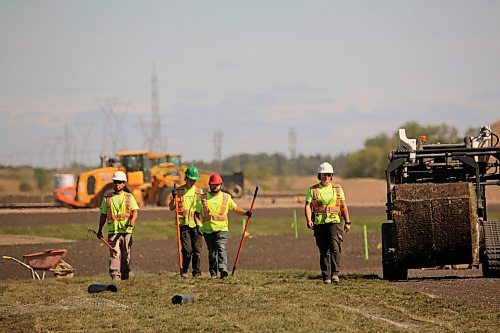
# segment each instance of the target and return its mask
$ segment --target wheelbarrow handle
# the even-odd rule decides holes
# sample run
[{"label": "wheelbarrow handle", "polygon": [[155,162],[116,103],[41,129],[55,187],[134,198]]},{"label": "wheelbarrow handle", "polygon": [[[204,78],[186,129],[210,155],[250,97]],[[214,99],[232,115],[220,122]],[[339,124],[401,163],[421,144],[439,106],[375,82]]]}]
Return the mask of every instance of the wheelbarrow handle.
[{"label": "wheelbarrow handle", "polygon": [[10,256],[3,255],[2,258],[6,260],[11,260],[16,262],[23,266],[31,271],[32,279],[35,280],[37,279],[40,280],[40,276],[39,275],[34,269],[34,268],[27,264],[22,261]]}]

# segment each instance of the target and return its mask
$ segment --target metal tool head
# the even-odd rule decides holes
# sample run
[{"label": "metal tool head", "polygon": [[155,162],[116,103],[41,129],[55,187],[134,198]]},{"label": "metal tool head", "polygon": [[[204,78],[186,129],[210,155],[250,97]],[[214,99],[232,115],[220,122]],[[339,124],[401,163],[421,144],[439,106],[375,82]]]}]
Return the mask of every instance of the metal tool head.
[{"label": "metal tool head", "polygon": [[89,228],[87,232],[87,239],[91,239],[94,235],[97,237],[97,232],[92,229]]}]

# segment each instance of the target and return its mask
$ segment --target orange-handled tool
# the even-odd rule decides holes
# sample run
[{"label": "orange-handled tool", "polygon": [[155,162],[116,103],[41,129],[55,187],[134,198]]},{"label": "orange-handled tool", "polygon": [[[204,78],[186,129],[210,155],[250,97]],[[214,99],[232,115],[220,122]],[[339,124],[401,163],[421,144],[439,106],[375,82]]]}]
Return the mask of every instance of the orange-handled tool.
[{"label": "orange-handled tool", "polygon": [[[232,275],[233,277],[238,263],[240,254],[244,241],[248,226],[249,225],[250,217],[247,217],[247,218],[240,243],[237,253],[234,265],[232,271]],[[258,186],[257,188],[256,186],[252,202],[249,211],[252,212],[253,210],[254,205],[258,190]]]},{"label": "orange-handled tool", "polygon": [[109,249],[115,253],[117,252],[110,244],[109,242],[102,237],[98,237],[98,233],[95,231],[91,229],[88,229],[89,233],[91,233],[95,234],[98,239],[106,245]]},{"label": "orange-handled tool", "polygon": [[[178,203],[177,194],[173,199],[175,203],[175,211],[177,230],[177,243],[178,253],[179,271],[182,276],[183,270],[183,265],[182,252],[180,233],[180,223],[178,211],[179,210],[178,205]],[[175,194],[177,190],[176,185],[174,182],[174,192]]]}]

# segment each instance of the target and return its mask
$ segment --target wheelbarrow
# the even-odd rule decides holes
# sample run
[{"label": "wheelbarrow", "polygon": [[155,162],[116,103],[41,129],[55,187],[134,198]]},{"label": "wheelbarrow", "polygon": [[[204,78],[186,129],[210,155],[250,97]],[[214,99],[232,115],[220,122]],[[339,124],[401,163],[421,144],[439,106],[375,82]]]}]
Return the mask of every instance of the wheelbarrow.
[{"label": "wheelbarrow", "polygon": [[[73,277],[74,275],[75,269],[62,259],[67,253],[68,249],[61,249],[55,250],[52,249],[40,252],[23,255],[23,261],[10,256],[3,256],[3,259],[14,261],[31,271],[32,280],[39,280],[44,279],[47,271],[53,272],[54,276],[58,278],[63,277]],[[43,271],[41,276],[37,271]]]}]

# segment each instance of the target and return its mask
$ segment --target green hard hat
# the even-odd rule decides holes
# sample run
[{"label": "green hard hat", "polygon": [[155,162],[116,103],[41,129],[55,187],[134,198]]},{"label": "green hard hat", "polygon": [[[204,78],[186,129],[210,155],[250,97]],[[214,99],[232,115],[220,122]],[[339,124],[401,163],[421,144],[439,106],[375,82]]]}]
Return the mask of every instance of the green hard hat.
[{"label": "green hard hat", "polygon": [[185,174],[186,177],[193,180],[198,180],[199,178],[199,173],[198,169],[194,166],[189,166],[186,171]]}]

